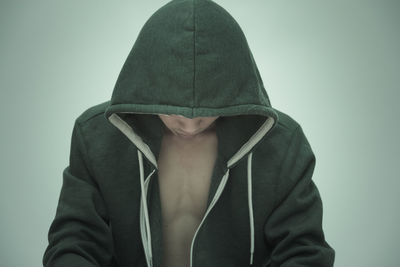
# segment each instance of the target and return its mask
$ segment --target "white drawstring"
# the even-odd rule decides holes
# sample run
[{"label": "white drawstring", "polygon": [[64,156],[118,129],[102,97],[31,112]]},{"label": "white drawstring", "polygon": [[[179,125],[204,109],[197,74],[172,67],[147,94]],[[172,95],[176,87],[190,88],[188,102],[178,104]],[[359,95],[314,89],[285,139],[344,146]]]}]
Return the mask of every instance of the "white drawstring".
[{"label": "white drawstring", "polygon": [[[152,254],[151,237],[149,220],[147,204],[147,196],[144,184],[144,178],[143,163],[142,154],[140,150],[136,150],[138,151],[138,157],[140,174],[141,186],[141,193],[142,197],[143,211],[141,208],[141,212],[142,214],[144,209],[145,226],[144,224],[147,234],[147,236],[144,236],[142,231],[142,238],[144,238],[144,243],[147,243],[147,249],[144,245],[145,252],[147,263],[149,267],[152,267]],[[143,223],[141,220],[141,225],[143,225]],[[149,255],[149,258],[147,258],[147,255]],[[145,180],[148,181],[148,179]]]},{"label": "white drawstring", "polygon": [[248,156],[247,172],[248,184],[248,198],[250,226],[250,239],[251,243],[250,252],[250,265],[254,264],[253,263],[254,245],[254,218],[253,214],[252,197],[252,175],[251,171],[252,157],[252,151]]}]

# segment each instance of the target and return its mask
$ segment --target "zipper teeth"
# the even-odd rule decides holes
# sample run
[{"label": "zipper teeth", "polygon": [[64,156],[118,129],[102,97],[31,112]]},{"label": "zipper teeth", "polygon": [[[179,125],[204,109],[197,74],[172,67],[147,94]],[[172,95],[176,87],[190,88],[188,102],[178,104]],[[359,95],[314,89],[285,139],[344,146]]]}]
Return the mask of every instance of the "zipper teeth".
[{"label": "zipper teeth", "polygon": [[193,245],[198,232],[206,218],[209,213],[214,206],[217,201],[222,193],[227,181],[227,179],[229,172],[229,167],[222,180],[219,185],[214,197],[201,222],[197,228],[197,229],[192,240],[191,244],[190,263],[190,267],[192,267],[193,259]]}]

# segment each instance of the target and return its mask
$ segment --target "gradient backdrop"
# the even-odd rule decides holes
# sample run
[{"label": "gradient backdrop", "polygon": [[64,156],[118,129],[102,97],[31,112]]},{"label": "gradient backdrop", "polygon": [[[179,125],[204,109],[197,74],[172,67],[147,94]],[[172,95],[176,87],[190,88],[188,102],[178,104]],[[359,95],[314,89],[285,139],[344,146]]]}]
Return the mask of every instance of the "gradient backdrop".
[{"label": "gradient backdrop", "polygon": [[[399,93],[400,71],[400,1],[367,1],[349,0],[327,1],[320,0],[282,1],[251,0],[247,1],[215,0],[230,12],[242,27],[259,68],[272,105],[290,115],[302,125],[316,155],[317,163],[313,177],[322,195],[324,213],[324,227],[326,238],[336,251],[335,267],[391,267],[400,266],[399,248],[400,158]],[[55,213],[62,180],[62,171],[68,164],[71,133],[75,118],[89,107],[109,99],[121,68],[141,28],[149,16],[168,1],[100,1],[0,0],[0,114],[1,118],[0,165],[0,266],[11,267],[30,266],[39,267],[47,241],[47,232]]]}]

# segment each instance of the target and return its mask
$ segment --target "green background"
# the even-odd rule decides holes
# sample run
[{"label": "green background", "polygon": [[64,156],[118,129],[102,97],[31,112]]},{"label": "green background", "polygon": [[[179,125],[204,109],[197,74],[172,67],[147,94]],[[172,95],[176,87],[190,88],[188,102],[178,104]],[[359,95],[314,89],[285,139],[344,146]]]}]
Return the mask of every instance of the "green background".
[{"label": "green background", "polygon": [[[316,155],[317,163],[313,176],[322,196],[324,212],[323,226],[327,240],[336,251],[335,266],[345,267],[370,266],[394,267],[400,265],[398,241],[400,237],[399,225],[400,181],[399,169],[400,161],[399,91],[400,73],[400,1],[361,1],[351,0],[329,1],[318,0],[290,1],[247,1],[215,0],[235,18],[244,31],[258,66],[272,105],[288,114],[300,123]],[[71,1],[41,0],[35,1],[1,0],[0,5],[0,102],[1,135],[0,144],[0,266],[14,267],[27,266],[41,266],[42,255],[47,244],[47,231],[54,216],[62,181],[62,170],[68,165],[70,141],[74,119],[87,108],[109,99],[117,77],[139,31],[149,16],[168,1]]]}]

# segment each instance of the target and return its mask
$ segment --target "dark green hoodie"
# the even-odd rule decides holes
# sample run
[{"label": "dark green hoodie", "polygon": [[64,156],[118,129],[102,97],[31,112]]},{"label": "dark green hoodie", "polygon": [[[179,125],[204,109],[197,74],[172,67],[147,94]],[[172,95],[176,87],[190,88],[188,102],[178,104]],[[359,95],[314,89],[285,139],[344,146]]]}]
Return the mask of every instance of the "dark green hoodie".
[{"label": "dark green hoodie", "polygon": [[297,266],[312,267],[333,266],[335,252],[325,240],[322,225],[322,204],[318,189],[312,179],[315,162],[315,156],[299,123],[288,115],[272,107],[245,36],[237,23],[225,9],[210,0],[175,0],[169,2],[156,11],[144,25],[120,72],[110,100],[87,109],[76,119],[72,134],[69,165],[63,170],[63,183],[55,217],[49,230],[49,243],[43,258],[43,266],[66,267],[85,266],[162,267],[162,224],[157,162],[164,126],[157,114],[178,114],[190,118],[196,117],[220,116],[216,121],[218,144],[218,156],[212,174],[206,212],[192,239],[190,253],[190,267]]}]

